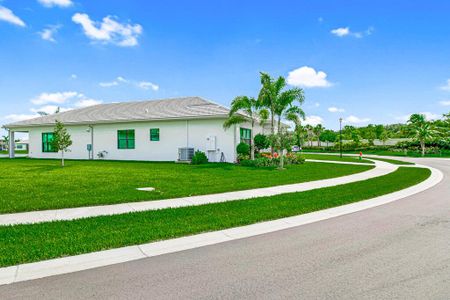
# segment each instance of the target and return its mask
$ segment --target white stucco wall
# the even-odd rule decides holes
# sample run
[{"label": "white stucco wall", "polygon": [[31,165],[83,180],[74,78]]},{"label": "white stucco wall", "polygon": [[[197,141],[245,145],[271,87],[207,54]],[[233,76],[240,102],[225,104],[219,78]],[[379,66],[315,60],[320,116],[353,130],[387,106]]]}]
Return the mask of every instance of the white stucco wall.
[{"label": "white stucco wall", "polygon": [[[202,120],[182,120],[103,124],[93,125],[94,137],[93,147],[94,159],[97,159],[97,153],[104,150],[108,153],[104,159],[118,160],[174,161],[178,159],[178,148],[189,147],[206,152],[210,161],[220,161],[222,151],[227,162],[233,162],[235,158],[235,150],[240,138],[238,126],[223,130],[224,119],[204,119]],[[65,125],[74,143],[70,148],[70,152],[65,153],[65,157],[71,159],[89,159],[87,144],[91,144],[91,135],[88,125]],[[53,127],[32,127],[21,130],[29,132],[29,156],[33,158],[59,158],[61,153],[42,153],[42,132],[53,132]],[[135,149],[117,149],[117,130],[135,129]],[[160,141],[150,141],[150,128],[160,128]],[[216,138],[216,151],[212,151],[211,143],[207,139],[212,136]],[[262,132],[260,127],[256,125],[255,134]],[[250,128],[249,124],[242,124],[243,128]]]}]

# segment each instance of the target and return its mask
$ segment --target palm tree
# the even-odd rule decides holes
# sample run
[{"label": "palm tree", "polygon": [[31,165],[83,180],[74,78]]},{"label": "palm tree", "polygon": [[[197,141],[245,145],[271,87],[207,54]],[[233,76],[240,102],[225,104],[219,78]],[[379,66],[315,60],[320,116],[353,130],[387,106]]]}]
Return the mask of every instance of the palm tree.
[{"label": "palm tree", "polygon": [[389,132],[385,130],[386,131],[383,131],[380,135],[379,139],[382,141],[384,147],[386,145],[386,141],[389,140],[390,137]]},{"label": "palm tree", "polygon": [[292,106],[286,111],[285,116],[286,120],[293,122],[295,126],[294,131],[297,141],[299,147],[302,147],[303,133],[303,128],[301,124],[301,121],[305,119],[305,115],[304,111],[300,108],[296,106]]},{"label": "palm tree", "polygon": [[[260,74],[261,84],[262,86],[258,96],[258,102],[262,104],[263,106],[267,108],[270,113],[271,135],[275,135],[275,117],[276,111],[275,113],[278,98],[282,90],[286,85],[285,78],[280,76],[276,80],[271,77],[268,73],[261,72]],[[272,145],[271,148],[272,156],[274,152]]]},{"label": "palm tree", "polygon": [[242,96],[238,96],[232,101],[228,119],[224,122],[223,126],[225,129],[229,128],[233,125],[242,123],[247,122],[250,118],[251,128],[251,139],[250,143],[251,153],[251,159],[254,160],[254,155],[255,151],[254,144],[254,127],[255,123],[261,120],[260,117],[261,115],[263,120],[267,113],[264,109],[260,109],[261,105],[256,99],[252,97]]},{"label": "palm tree", "polygon": [[301,116],[304,118],[305,115],[303,111],[299,106],[294,105],[295,102],[297,102],[301,105],[304,101],[304,93],[302,89],[297,88],[293,88],[285,91],[280,94],[276,100],[274,113],[277,117],[277,130],[278,134],[281,133],[281,120],[284,116],[285,119],[289,113],[293,113]]},{"label": "palm tree", "polygon": [[319,124],[315,126],[313,130],[315,135],[317,138],[318,143],[318,147],[322,147],[321,146],[320,136],[324,129],[324,127],[320,124]]},{"label": "palm tree", "polygon": [[425,142],[435,136],[435,131],[432,127],[430,123],[426,121],[425,115],[421,114],[412,114],[409,119],[408,122],[410,133],[412,137],[419,141],[421,148],[421,153],[423,157],[425,154]]},{"label": "palm tree", "polygon": [[312,141],[314,137],[314,133],[313,126],[309,124],[308,123],[305,127],[306,132],[307,134],[307,138],[310,144],[310,148],[311,147],[313,146]]}]

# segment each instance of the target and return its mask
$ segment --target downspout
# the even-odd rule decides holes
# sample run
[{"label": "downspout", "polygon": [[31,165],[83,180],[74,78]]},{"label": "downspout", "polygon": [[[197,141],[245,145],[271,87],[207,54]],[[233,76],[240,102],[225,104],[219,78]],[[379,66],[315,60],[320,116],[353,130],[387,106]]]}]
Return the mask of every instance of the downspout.
[{"label": "downspout", "polygon": [[94,160],[94,130],[93,125],[89,125],[91,136],[91,155],[90,159],[93,160]]},{"label": "downspout", "polygon": [[186,120],[186,148],[189,148],[189,120]]},{"label": "downspout", "polygon": [[237,128],[236,123],[234,126],[233,144],[234,160],[235,164],[237,161],[237,149],[236,151],[237,146],[236,142]]}]

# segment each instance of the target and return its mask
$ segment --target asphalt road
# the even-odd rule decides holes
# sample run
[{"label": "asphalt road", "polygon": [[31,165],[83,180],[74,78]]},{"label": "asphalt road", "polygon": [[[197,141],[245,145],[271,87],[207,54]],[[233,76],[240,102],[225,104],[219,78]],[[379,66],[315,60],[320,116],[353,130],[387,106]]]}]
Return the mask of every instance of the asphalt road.
[{"label": "asphalt road", "polygon": [[450,299],[450,160],[425,160],[426,163],[443,171],[446,177],[440,184],[426,191],[390,204],[344,216],[286,230],[220,244],[101,268],[14,284],[0,287],[0,299],[181,299],[248,299],[277,299],[284,298],[307,299]]}]

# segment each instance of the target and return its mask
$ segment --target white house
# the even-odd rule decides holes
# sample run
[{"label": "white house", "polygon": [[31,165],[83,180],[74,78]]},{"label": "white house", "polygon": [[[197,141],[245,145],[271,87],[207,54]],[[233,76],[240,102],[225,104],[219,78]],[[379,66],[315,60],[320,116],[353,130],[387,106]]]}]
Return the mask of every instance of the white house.
[{"label": "white house", "polygon": [[[29,158],[57,158],[61,155],[53,151],[51,144],[56,119],[63,123],[71,136],[73,143],[65,157],[73,159],[145,160],[150,161],[165,161],[188,160],[195,150],[200,150],[206,153],[210,162],[232,162],[236,160],[236,146],[240,141],[249,142],[250,138],[250,124],[240,124],[225,130],[223,124],[229,114],[229,109],[225,107],[198,97],[181,98],[147,101],[104,104],[59,113],[4,125],[5,129],[9,130],[11,145],[10,149],[14,149],[14,132],[29,132]],[[254,134],[263,133],[265,129],[255,124]],[[14,158],[13,150],[9,157]]]}]

